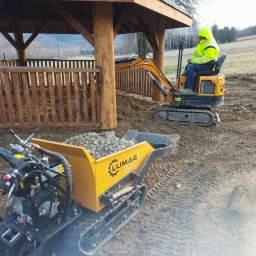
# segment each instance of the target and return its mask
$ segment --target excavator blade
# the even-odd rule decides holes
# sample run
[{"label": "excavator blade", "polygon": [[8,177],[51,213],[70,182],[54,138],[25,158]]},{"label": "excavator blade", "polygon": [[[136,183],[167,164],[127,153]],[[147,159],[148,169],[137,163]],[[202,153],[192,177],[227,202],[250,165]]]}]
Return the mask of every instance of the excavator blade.
[{"label": "excavator blade", "polygon": [[156,119],[158,120],[165,121],[174,122],[187,125],[192,124],[198,126],[203,126],[208,127],[213,125],[215,126],[219,126],[220,120],[219,116],[217,115],[215,116],[211,111],[204,109],[199,109],[187,108],[189,109],[174,108],[164,105],[157,109],[157,110],[155,114]]}]

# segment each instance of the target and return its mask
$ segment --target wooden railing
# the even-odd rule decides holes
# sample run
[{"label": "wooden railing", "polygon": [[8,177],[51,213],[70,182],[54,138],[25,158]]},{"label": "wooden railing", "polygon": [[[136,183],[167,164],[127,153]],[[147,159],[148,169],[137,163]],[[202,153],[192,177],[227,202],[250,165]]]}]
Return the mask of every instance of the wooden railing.
[{"label": "wooden railing", "polygon": [[[147,96],[152,96],[152,81],[143,69],[137,69],[135,70],[131,70],[116,74],[116,88],[120,90],[126,91],[131,93],[144,95]],[[90,69],[95,68],[95,60],[70,60],[48,59],[27,59],[26,63],[28,67],[41,67],[64,68],[83,68]],[[5,61],[0,61],[0,66],[19,66],[18,60],[7,60]],[[123,64],[117,64],[120,65],[125,65]]]},{"label": "wooden railing", "polygon": [[[93,60],[73,60],[47,59],[27,59],[25,63],[27,67],[43,67],[62,68],[83,68],[90,69],[95,68],[95,61]],[[11,59],[13,60],[0,60],[0,67],[13,67],[20,66],[20,61],[15,59]]]},{"label": "wooden railing", "polygon": [[[146,96],[152,96],[152,84],[153,86],[152,79],[147,74],[145,70],[141,69],[133,69],[131,70],[125,71],[117,73],[116,74],[116,88],[120,90],[126,91],[131,93],[138,94]],[[118,66],[127,65],[127,63],[123,64],[119,63]]]},{"label": "wooden railing", "polygon": [[[97,107],[98,105],[97,86],[100,86],[100,78],[101,74],[100,69],[95,68],[95,64],[94,60],[71,60],[35,59],[28,59],[25,67],[20,67],[18,60],[0,60],[0,128],[15,127],[28,127],[75,126],[90,126],[95,127],[99,126]],[[152,81],[143,69],[135,69],[116,74],[116,88],[128,92],[148,96],[152,96]]]},{"label": "wooden railing", "polygon": [[95,127],[99,125],[97,116],[97,86],[100,80],[100,69],[62,68],[17,67],[0,67],[0,112],[1,128],[12,127],[40,127],[65,126],[91,126]]},{"label": "wooden railing", "polygon": [[0,60],[0,67],[13,67],[20,66],[20,62],[17,60],[13,59],[11,60]]},{"label": "wooden railing", "polygon": [[62,68],[78,68],[83,69],[83,68],[87,69],[91,69],[95,68],[95,61],[93,60],[69,60],[51,59],[27,59],[26,62],[27,67],[43,67]]}]

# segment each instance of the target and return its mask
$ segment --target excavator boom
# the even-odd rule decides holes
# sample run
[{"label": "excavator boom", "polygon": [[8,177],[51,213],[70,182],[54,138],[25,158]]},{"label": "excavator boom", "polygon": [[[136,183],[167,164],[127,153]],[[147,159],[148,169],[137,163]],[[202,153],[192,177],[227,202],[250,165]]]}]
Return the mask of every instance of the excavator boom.
[{"label": "excavator boom", "polygon": [[140,68],[145,70],[150,77],[151,77],[154,84],[163,96],[168,104],[172,104],[173,98],[173,93],[176,92],[176,88],[172,84],[167,78],[164,74],[156,65],[151,59],[131,58],[130,58],[119,61],[116,61],[116,64],[122,63],[125,65],[120,66],[116,66],[115,71],[117,73]]}]

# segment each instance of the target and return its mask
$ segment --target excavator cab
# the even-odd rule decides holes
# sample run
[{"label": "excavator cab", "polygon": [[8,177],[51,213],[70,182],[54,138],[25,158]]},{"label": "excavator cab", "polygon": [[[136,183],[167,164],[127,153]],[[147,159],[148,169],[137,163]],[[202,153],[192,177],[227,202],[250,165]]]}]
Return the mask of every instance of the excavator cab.
[{"label": "excavator cab", "polygon": [[[179,107],[196,107],[201,108],[203,107],[212,109],[213,108],[219,108],[223,106],[224,102],[224,96],[225,88],[224,90],[225,79],[224,75],[220,74],[220,70],[226,58],[226,55],[221,55],[216,62],[213,71],[203,71],[197,72],[195,80],[194,90],[197,94],[181,94],[177,93],[174,99],[174,106]],[[183,88],[186,78],[183,74],[179,78],[177,88],[178,86],[178,91]]]}]

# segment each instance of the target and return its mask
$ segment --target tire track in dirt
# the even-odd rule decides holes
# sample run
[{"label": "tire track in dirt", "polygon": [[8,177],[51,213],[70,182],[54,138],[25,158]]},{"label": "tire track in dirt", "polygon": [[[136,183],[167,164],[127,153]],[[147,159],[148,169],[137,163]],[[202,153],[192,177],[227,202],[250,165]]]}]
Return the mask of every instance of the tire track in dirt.
[{"label": "tire track in dirt", "polygon": [[[134,222],[129,224],[131,229],[136,239],[139,237],[137,244],[132,245],[133,250],[128,255],[180,255],[184,256],[203,255],[208,255],[207,249],[199,246],[193,219],[197,208],[200,204],[205,193],[218,185],[219,182],[218,175],[214,170],[209,170],[197,172],[194,167],[179,161],[163,160],[163,163],[153,163],[150,169],[149,173],[159,172],[158,182],[152,186],[148,186],[148,191],[145,205]],[[217,155],[221,152],[223,152],[238,139],[221,133],[221,135],[211,137],[213,142],[208,150],[201,152],[200,149],[189,154],[188,157],[195,157],[199,162],[213,155]],[[146,233],[141,234],[139,226],[144,223],[150,228]],[[176,183],[178,183],[183,180],[180,190],[176,188]],[[183,188],[183,184],[188,184],[190,185]],[[152,177],[148,178],[151,182]],[[123,243],[127,243],[124,239]]]},{"label": "tire track in dirt", "polygon": [[[188,170],[184,167],[173,176],[169,176],[170,179],[163,183],[159,182],[160,186],[156,186],[156,188],[150,196],[146,204],[143,212],[148,211],[153,211],[149,221],[152,223],[152,227],[155,243],[158,243],[158,247],[154,246],[151,249],[151,255],[183,255],[187,252],[193,253],[195,241],[195,236],[192,225],[191,226],[194,206],[200,195],[200,191],[194,191],[195,184],[191,181],[190,188],[185,191],[182,187],[179,189],[175,188],[175,184],[185,177],[188,177]],[[147,240],[149,237],[145,236]]]}]

